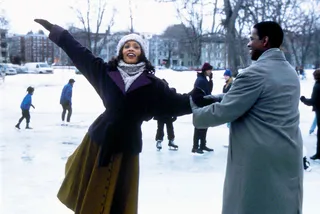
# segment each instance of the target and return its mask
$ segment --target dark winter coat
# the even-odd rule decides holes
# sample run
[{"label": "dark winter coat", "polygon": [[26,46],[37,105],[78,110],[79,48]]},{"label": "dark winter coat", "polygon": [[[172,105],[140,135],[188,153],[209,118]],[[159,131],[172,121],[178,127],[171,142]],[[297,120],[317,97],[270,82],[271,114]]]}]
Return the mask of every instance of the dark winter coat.
[{"label": "dark winter coat", "polygon": [[60,99],[60,104],[64,105],[65,104],[72,104],[72,92],[73,86],[69,83],[65,85],[62,91]]},{"label": "dark winter coat", "polygon": [[[166,115],[162,115],[160,116],[156,116],[155,115],[154,120],[160,121],[165,123],[169,122],[173,122],[176,121],[177,117],[176,116]],[[176,89],[175,88],[171,88],[169,89],[176,93]]]},{"label": "dark winter coat", "polygon": [[30,110],[31,104],[32,106],[32,95],[28,93],[24,98],[20,106],[21,110]]},{"label": "dark winter coat", "polygon": [[141,152],[142,148],[142,137],[141,126],[143,122],[149,120],[155,116],[161,116],[166,115],[179,116],[191,113],[189,99],[189,95],[184,95],[178,94],[171,90],[162,80],[147,72],[145,72],[137,78],[127,91],[125,91],[125,84],[118,70],[111,70],[108,64],[100,58],[96,57],[87,49],[74,39],[67,30],[55,25],[51,30],[49,38],[66,52],[76,66],[92,85],[102,100],[106,109],[94,122],[89,129],[89,135],[94,142],[101,146],[102,151],[100,154],[99,165],[107,165],[112,154],[123,153],[137,154]]},{"label": "dark winter coat", "polygon": [[213,87],[213,81],[211,80],[209,80],[209,82],[203,73],[198,73],[197,76],[197,78],[194,84],[194,88],[192,92],[192,98],[196,105],[200,107],[204,107],[203,106],[209,105],[215,102],[215,100],[211,99],[206,99],[203,97],[207,95],[211,95],[211,94]]},{"label": "dark winter coat", "polygon": [[315,111],[319,113],[320,113],[320,84],[319,80],[315,82],[313,89],[312,94],[310,99],[307,99],[301,100],[303,103],[309,106],[313,106],[313,111]]}]

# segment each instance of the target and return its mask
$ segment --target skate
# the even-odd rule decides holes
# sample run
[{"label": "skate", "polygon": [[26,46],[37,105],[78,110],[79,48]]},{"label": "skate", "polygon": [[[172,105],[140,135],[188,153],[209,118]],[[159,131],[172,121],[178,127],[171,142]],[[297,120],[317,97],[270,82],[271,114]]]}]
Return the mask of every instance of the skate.
[{"label": "skate", "polygon": [[200,149],[198,148],[193,148],[192,151],[192,153],[196,154],[200,154],[201,155],[205,153]]},{"label": "skate", "polygon": [[310,159],[315,160],[320,160],[320,155],[318,154],[316,154],[312,156],[311,155]]},{"label": "skate", "polygon": [[305,171],[310,172],[312,169],[310,165],[310,163],[307,159],[306,157],[303,158],[303,162],[304,170],[307,170]]},{"label": "skate", "polygon": [[205,145],[203,146],[202,146],[199,148],[203,151],[210,152],[215,151],[213,149],[209,148]]},{"label": "skate", "polygon": [[178,146],[174,144],[174,141],[173,140],[169,140],[168,147],[169,145],[169,149],[174,150],[178,150]]},{"label": "skate", "polygon": [[20,125],[18,124],[17,124],[14,126],[18,129],[20,129]]},{"label": "skate", "polygon": [[162,148],[161,142],[163,142],[161,140],[157,140],[156,145],[156,146],[159,152]]},{"label": "skate", "polygon": [[200,147],[200,148],[202,151],[211,152],[215,150],[212,149],[207,147],[206,145],[207,141],[205,140],[201,140]]},{"label": "skate", "polygon": [[28,125],[30,124],[27,124],[25,129],[34,129]]}]

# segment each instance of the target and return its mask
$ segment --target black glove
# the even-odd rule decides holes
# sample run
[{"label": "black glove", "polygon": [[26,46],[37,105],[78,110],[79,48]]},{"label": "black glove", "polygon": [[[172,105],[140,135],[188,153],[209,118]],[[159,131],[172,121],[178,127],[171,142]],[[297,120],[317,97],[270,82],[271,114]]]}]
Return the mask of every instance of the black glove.
[{"label": "black glove", "polygon": [[172,122],[175,122],[177,119],[177,117],[172,117]]},{"label": "black glove", "polygon": [[34,21],[38,23],[43,26],[43,27],[49,31],[51,31],[51,30],[53,26],[53,24],[52,24],[46,20],[42,19],[34,19]]},{"label": "black glove", "polygon": [[305,96],[301,96],[300,99],[300,101],[304,102],[306,100]]},{"label": "black glove", "polygon": [[209,78],[211,81],[213,77],[213,73],[210,73]]}]

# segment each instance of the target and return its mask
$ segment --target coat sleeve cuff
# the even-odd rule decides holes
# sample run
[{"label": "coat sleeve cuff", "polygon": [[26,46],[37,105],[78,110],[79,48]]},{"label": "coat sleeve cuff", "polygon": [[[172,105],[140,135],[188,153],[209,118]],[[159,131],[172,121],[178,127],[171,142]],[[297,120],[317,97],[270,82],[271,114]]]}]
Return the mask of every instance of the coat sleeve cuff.
[{"label": "coat sleeve cuff", "polygon": [[58,43],[63,32],[66,31],[65,29],[57,25],[54,25],[51,30],[49,35],[49,39],[55,43],[57,44]]}]

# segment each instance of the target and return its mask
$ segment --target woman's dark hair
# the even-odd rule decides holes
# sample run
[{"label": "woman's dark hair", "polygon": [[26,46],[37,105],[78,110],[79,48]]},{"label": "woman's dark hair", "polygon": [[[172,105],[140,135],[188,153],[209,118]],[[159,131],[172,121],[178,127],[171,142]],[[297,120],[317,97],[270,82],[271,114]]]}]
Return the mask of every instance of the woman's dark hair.
[{"label": "woman's dark hair", "polygon": [[313,73],[314,78],[317,82],[318,81],[320,80],[320,68],[316,69]]},{"label": "woman's dark hair", "polygon": [[[144,62],[145,64],[145,71],[143,71],[151,74],[155,74],[155,69],[153,65],[151,63],[146,57],[144,52],[141,48],[141,55],[140,55],[138,63],[140,62]],[[117,67],[120,60],[123,60],[123,55],[122,50],[123,52],[123,47],[122,47],[119,52],[117,57],[113,57],[108,63],[110,70],[117,70]]]}]

